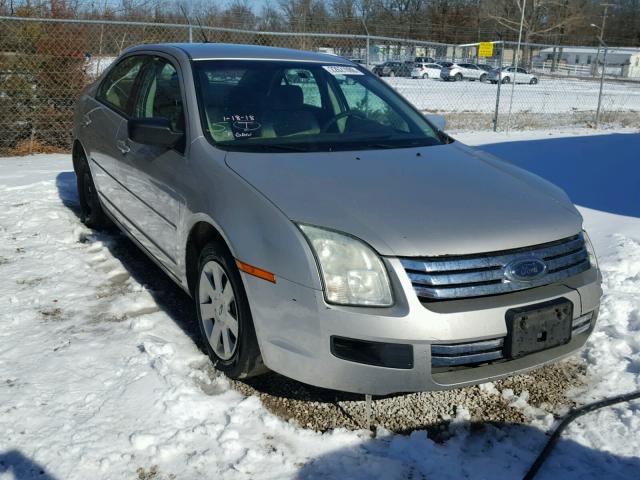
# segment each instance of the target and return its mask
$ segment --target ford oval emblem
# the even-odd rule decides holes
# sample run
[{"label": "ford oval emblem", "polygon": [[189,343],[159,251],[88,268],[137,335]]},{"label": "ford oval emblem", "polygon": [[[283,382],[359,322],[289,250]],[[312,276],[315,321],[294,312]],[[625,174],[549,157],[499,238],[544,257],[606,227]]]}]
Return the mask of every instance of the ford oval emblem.
[{"label": "ford oval emblem", "polygon": [[547,265],[542,260],[535,258],[527,258],[523,259],[518,259],[511,262],[504,267],[504,274],[506,278],[512,281],[530,282],[544,276],[547,270]]}]

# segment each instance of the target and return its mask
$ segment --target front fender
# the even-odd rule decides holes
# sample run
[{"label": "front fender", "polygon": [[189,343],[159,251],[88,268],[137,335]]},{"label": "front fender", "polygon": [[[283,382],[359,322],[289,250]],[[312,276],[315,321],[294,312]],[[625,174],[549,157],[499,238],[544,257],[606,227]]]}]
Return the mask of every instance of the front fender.
[{"label": "front fender", "polygon": [[192,146],[189,162],[189,181],[186,187],[186,202],[180,243],[181,270],[186,280],[186,250],[189,233],[199,221],[207,222],[216,229],[225,241],[234,257],[244,262],[268,271],[287,280],[314,289],[321,289],[321,282],[313,255],[303,235],[288,217],[261,193],[227,166],[224,161],[225,152],[214,148],[205,139],[199,138]]}]

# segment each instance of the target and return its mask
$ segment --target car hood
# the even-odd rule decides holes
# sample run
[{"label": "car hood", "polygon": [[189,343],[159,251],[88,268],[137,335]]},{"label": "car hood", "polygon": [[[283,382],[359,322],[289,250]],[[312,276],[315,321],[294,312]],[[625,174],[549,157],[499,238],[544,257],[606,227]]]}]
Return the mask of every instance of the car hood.
[{"label": "car hood", "polygon": [[504,250],[553,241],[579,233],[582,225],[582,218],[564,192],[543,179],[487,154],[456,142],[445,145],[418,148],[351,152],[285,153],[261,153],[227,152],[226,164],[263,194],[293,221],[321,226],[349,233],[367,242],[382,255],[413,256],[457,255]]}]

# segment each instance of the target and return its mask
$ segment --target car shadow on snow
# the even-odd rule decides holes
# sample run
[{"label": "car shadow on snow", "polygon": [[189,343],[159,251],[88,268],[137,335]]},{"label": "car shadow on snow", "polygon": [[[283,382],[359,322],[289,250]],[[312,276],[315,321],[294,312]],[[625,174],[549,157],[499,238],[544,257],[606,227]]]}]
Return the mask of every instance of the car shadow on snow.
[{"label": "car shadow on snow", "polygon": [[[190,297],[180,288],[124,234],[115,228],[105,231],[93,231],[92,237],[107,247],[111,254],[120,261],[127,272],[135,281],[145,286],[160,309],[173,319],[176,324],[193,340],[197,343],[199,334],[196,321],[196,314]],[[80,208],[74,172],[60,172],[56,178],[56,185],[59,196],[64,205],[76,214],[80,223]]]},{"label": "car shadow on snow", "polygon": [[564,189],[575,204],[593,209],[626,216],[640,217],[640,134],[604,134],[600,135],[580,136],[506,142],[482,145],[478,147],[542,177]]},{"label": "car shadow on snow", "polygon": [[[545,445],[549,437],[543,431],[528,425],[502,423],[461,423],[450,424],[448,439],[433,441],[425,431],[415,431],[408,436],[396,435],[386,435],[332,451],[322,456],[309,459],[299,470],[296,478],[302,480],[331,478],[372,480],[409,479],[519,479],[523,477]],[[587,447],[572,440],[561,438],[538,472],[536,479],[623,479],[637,478],[640,467],[640,458],[624,456]],[[580,424],[589,424],[586,416]]]},{"label": "car shadow on snow", "polygon": [[46,469],[33,460],[27,457],[18,450],[11,450],[4,452],[0,452],[0,475],[4,478],[4,474],[12,474],[13,478],[17,480],[26,480],[30,479],[47,480],[56,480],[56,478],[47,472]]}]

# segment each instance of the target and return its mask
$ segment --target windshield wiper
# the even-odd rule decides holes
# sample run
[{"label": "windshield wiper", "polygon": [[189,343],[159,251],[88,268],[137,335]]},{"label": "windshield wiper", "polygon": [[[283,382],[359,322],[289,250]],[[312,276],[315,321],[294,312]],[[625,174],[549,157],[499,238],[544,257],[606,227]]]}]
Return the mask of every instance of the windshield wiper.
[{"label": "windshield wiper", "polygon": [[280,144],[256,144],[251,147],[259,147],[268,150],[292,151],[299,152],[307,152],[310,150],[306,147],[296,145]]},{"label": "windshield wiper", "polygon": [[397,145],[380,143],[368,143],[363,146],[370,147],[381,149],[389,149],[402,148]]},{"label": "windshield wiper", "polygon": [[411,141],[400,141],[397,143],[392,143],[394,144],[380,142],[366,143],[365,146],[370,147],[382,149],[390,149],[409,148],[423,146],[429,146],[420,140],[413,140]]}]

